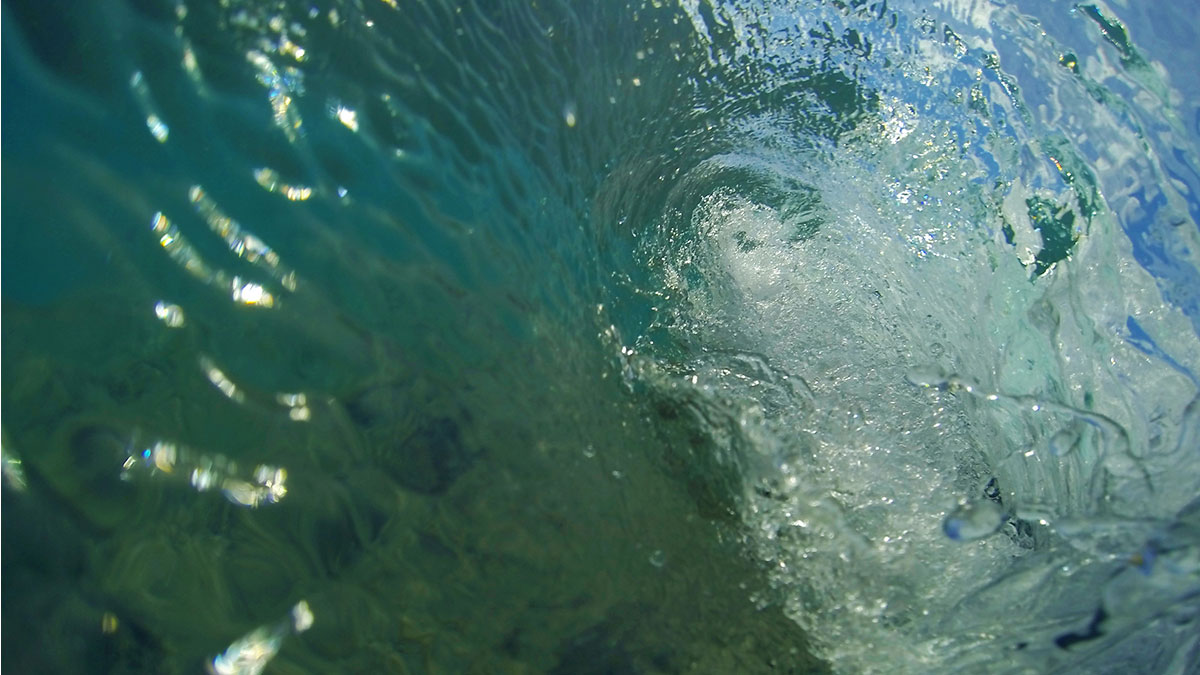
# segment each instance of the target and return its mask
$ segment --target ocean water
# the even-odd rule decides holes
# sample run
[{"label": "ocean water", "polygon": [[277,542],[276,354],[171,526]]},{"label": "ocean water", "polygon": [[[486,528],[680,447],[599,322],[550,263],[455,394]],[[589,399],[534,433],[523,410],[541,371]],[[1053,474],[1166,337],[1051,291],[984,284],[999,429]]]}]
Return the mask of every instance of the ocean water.
[{"label": "ocean water", "polygon": [[3,662],[10,672],[185,673],[1200,673],[1200,80],[1194,3],[803,0],[490,1],[414,0],[119,0],[101,3],[4,1],[2,186]]}]

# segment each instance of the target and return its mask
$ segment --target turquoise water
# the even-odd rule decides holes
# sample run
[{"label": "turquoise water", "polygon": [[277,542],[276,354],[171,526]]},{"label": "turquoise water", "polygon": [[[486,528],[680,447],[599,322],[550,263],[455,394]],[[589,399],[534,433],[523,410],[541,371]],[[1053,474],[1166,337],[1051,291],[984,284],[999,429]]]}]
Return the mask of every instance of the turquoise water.
[{"label": "turquoise water", "polygon": [[1043,673],[1196,672],[1200,663],[1199,254],[1200,90],[1192,8],[985,2],[493,2],[10,2],[3,9],[3,661],[13,672],[422,673]]}]

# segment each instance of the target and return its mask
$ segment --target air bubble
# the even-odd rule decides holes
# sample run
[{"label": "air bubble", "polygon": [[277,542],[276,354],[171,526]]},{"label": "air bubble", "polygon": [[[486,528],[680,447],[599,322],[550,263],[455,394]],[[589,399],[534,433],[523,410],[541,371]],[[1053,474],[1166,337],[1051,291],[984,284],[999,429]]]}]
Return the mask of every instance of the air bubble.
[{"label": "air bubble", "polygon": [[947,516],[943,524],[944,531],[950,539],[963,542],[979,540],[993,534],[1001,528],[1007,518],[999,504],[990,500],[977,500],[961,505]]},{"label": "air bubble", "polygon": [[910,369],[906,377],[911,384],[922,387],[944,389],[949,385],[948,375],[941,369],[936,366],[928,366]]},{"label": "air bubble", "polygon": [[176,328],[183,326],[185,321],[183,309],[176,305],[164,301],[160,301],[154,306],[155,315],[169,327]]},{"label": "air bubble", "polygon": [[1069,453],[1075,448],[1079,441],[1079,434],[1072,429],[1067,428],[1059,431],[1052,437],[1049,443],[1050,450],[1054,456],[1061,457]]}]

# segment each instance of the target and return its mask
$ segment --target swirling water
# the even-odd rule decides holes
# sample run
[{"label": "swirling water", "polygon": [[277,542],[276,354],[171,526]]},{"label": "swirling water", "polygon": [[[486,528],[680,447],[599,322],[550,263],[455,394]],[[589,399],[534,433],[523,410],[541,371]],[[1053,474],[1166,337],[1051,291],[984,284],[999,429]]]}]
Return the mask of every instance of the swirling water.
[{"label": "swirling water", "polygon": [[755,672],[1195,672],[1200,662],[1199,251],[1200,97],[1192,7],[1010,2],[553,2],[143,0],[88,4],[4,2],[3,240],[4,662],[22,672]]}]

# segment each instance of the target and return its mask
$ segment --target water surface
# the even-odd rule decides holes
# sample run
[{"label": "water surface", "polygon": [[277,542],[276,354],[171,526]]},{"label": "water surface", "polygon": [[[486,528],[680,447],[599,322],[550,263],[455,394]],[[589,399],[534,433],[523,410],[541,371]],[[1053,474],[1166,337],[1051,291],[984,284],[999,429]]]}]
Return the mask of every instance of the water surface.
[{"label": "water surface", "polygon": [[1200,659],[1200,439],[1199,91],[1194,8],[983,2],[499,2],[128,1],[92,4],[4,2],[3,123],[3,659],[19,672],[775,673],[1193,672]]}]

